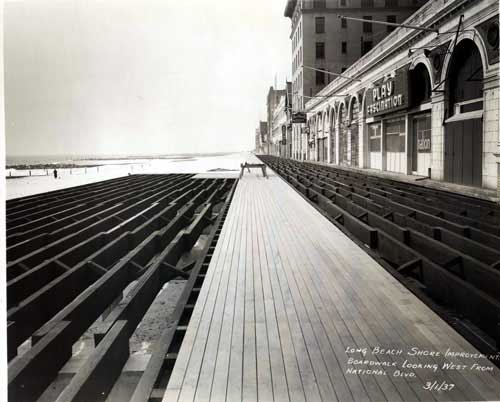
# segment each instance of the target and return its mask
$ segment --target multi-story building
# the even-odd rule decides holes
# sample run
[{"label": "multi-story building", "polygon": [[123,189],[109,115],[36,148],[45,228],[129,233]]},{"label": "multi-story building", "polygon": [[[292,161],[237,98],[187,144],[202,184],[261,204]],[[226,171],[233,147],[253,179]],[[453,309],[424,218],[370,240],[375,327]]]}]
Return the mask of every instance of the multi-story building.
[{"label": "multi-story building", "polygon": [[287,117],[286,102],[287,98],[286,95],[281,96],[278,104],[273,112],[272,121],[271,144],[270,154],[278,156],[285,156],[286,144],[287,121]]},{"label": "multi-story building", "polygon": [[[341,74],[354,62],[369,51],[396,28],[392,26],[338,18],[340,15],[367,20],[371,19],[393,23],[401,23],[421,6],[427,0],[287,0],[285,11],[285,16],[291,18],[292,62],[292,74],[293,110],[298,111],[303,110],[306,102],[314,96],[336,77],[323,71],[327,71],[336,74]],[[300,141],[300,132],[304,130],[304,126],[294,125],[293,142]]]},{"label": "multi-story building", "polygon": [[267,121],[260,121],[258,127],[256,131],[256,135],[258,132],[259,138],[259,147],[256,151],[261,154],[268,153],[268,149],[269,147],[268,143],[269,139],[268,130],[268,125]]},{"label": "multi-story building", "polygon": [[286,89],[280,89],[282,90],[275,89],[272,85],[269,89],[267,97],[267,125],[270,139],[267,144],[266,153],[272,153],[272,143],[271,138],[273,131],[273,117],[274,111],[278,105],[282,97],[285,97],[286,93]]},{"label": "multi-story building", "polygon": [[255,129],[255,153],[257,154],[261,154],[262,152],[261,136],[260,131],[260,126]]},{"label": "multi-story building", "polygon": [[[293,156],[356,168],[365,168],[381,174],[385,172],[423,176],[460,185],[497,189],[500,198],[500,152],[499,111],[500,88],[499,23],[498,4],[490,0],[450,0],[428,2],[405,21],[406,27],[397,28],[367,54],[345,70],[345,77],[338,77],[306,104],[308,134],[302,135],[303,142],[294,143]],[[427,31],[411,27],[426,28]]]},{"label": "multi-story building", "polygon": [[291,157],[291,137],[292,133],[291,114],[291,93],[292,83],[286,80],[285,89],[281,90],[274,90],[272,86],[268,95],[268,111],[270,115],[268,122],[268,128],[270,135],[269,154],[286,157]]}]

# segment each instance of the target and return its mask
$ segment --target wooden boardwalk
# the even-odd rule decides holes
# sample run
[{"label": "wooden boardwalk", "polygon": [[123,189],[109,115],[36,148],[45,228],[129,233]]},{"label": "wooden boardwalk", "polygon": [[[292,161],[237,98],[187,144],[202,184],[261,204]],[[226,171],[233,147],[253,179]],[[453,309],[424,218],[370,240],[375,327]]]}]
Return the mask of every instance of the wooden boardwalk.
[{"label": "wooden boardwalk", "polygon": [[[165,394],[163,401],[375,401],[439,401],[500,400],[500,373],[486,358],[444,357],[446,351],[478,353],[474,348],[362,250],[271,171],[269,180],[262,178],[261,172],[256,170],[246,174],[239,183]],[[440,354],[436,356],[410,355],[412,348]],[[434,385],[450,384],[447,391],[441,385],[441,391],[423,389],[427,382]],[[445,363],[463,364],[465,368],[442,369]],[[394,376],[396,370],[413,373],[415,377]],[[393,354],[374,353],[376,347],[393,350]],[[368,361],[358,365],[349,364],[349,358]],[[407,365],[427,365],[426,368],[402,368],[405,361]],[[367,351],[347,353],[350,347]],[[353,369],[373,372],[352,373]],[[474,364],[488,368],[480,371]],[[375,375],[372,370],[381,370],[381,374]]]}]

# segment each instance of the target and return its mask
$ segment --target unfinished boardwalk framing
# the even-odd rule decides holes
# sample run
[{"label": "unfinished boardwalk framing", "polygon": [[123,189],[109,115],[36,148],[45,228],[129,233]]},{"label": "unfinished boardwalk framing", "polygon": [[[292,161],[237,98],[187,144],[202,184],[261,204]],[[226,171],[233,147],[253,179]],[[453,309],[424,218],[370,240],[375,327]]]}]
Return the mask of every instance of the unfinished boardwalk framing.
[{"label": "unfinished boardwalk framing", "polygon": [[[163,364],[152,358],[136,386],[136,399],[147,402],[155,384],[150,380],[159,376],[162,367],[172,365],[185,332],[184,322],[188,321],[226,215],[236,183],[235,179],[215,178],[196,179],[190,174],[138,175],[12,200],[7,203],[7,325],[9,358],[8,375],[9,400],[13,402],[35,402],[41,399],[62,402],[104,402],[119,381],[130,355],[130,340],[166,283],[175,278],[185,279],[185,283],[174,312],[160,336],[154,337],[155,355],[164,358]],[[78,353],[73,348],[91,327],[94,341],[77,370],[68,377],[61,371]]]},{"label": "unfinished boardwalk framing", "polygon": [[[350,401],[429,401],[500,400],[500,372],[485,358],[444,357],[445,350],[478,353],[471,345],[305,200],[278,176],[271,172],[268,180],[255,173],[247,175],[239,182],[167,387],[163,401]],[[373,368],[366,365],[348,365],[348,357],[397,364],[383,367],[386,375],[364,375],[347,373],[349,367],[356,369]],[[393,376],[406,359],[411,364],[437,364],[437,369],[402,369],[415,374],[414,378]],[[455,384],[449,391],[425,391],[424,384],[433,382]],[[408,356],[412,348],[440,352],[441,356]],[[401,355],[381,355],[370,352],[375,347],[402,350]],[[445,362],[468,365],[464,370],[442,370]],[[364,348],[368,349],[365,357],[360,353],[346,354],[346,348]],[[491,372],[471,369],[473,363],[492,367]]]}]

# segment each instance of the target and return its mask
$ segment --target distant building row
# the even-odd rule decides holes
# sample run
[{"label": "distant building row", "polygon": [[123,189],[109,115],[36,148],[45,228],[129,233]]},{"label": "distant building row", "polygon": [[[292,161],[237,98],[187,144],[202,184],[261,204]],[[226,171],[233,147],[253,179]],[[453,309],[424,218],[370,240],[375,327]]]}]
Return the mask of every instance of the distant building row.
[{"label": "distant building row", "polygon": [[[387,34],[382,41],[315,94],[311,80],[304,86],[299,73],[294,73],[292,88],[299,79],[299,96],[293,97],[292,112],[303,111],[307,116],[306,124],[291,124],[291,137],[285,142],[293,159],[310,160],[352,167],[407,174],[429,175],[434,179],[470,186],[497,189],[500,197],[499,70],[499,25],[498,2],[490,0],[437,0],[427,2],[403,22],[407,25],[428,28],[424,30],[400,27]],[[286,14],[292,18],[292,37],[318,15],[311,15],[303,2],[288,1]],[[304,33],[297,35],[305,44],[308,40]],[[314,94],[311,99],[301,95],[309,91]],[[309,69],[301,67],[303,75]],[[381,2],[373,1],[374,7]]]}]

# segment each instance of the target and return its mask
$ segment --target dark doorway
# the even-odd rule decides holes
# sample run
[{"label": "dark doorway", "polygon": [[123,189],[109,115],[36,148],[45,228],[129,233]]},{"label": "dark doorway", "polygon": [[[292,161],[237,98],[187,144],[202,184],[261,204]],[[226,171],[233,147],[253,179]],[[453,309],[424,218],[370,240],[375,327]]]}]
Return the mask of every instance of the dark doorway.
[{"label": "dark doorway", "polygon": [[359,110],[358,101],[354,98],[351,108],[350,126],[351,138],[351,166],[358,167],[359,165],[359,136],[358,132],[359,122],[358,123]]},{"label": "dark doorway", "polygon": [[428,170],[431,166],[432,138],[431,113],[425,113],[413,117],[412,147],[412,154],[411,163],[412,171],[424,175],[428,174]]},{"label": "dark doorway", "polygon": [[447,130],[445,140],[445,180],[454,183],[478,187],[482,186],[482,119],[471,119],[467,120],[448,123],[446,128]]},{"label": "dark doorway", "polygon": [[330,159],[331,163],[336,163],[336,140],[335,142],[336,133],[334,113],[334,112],[333,108],[331,111],[330,124]]},{"label": "dark doorway", "polygon": [[344,108],[341,104],[339,114],[339,153],[339,165],[346,165],[348,161],[348,138],[347,140],[348,132],[346,122],[346,113],[344,113]]},{"label": "dark doorway", "polygon": [[483,132],[481,112],[483,105],[483,68],[481,58],[478,49],[472,40],[464,40],[458,44],[451,57],[447,81],[448,109],[448,119],[445,126],[445,141],[444,179],[454,183],[481,187],[482,183],[482,164]]},{"label": "dark doorway", "polygon": [[318,139],[318,155],[319,161],[326,162],[327,162],[328,158],[328,148],[327,139],[328,138],[325,137]]}]

